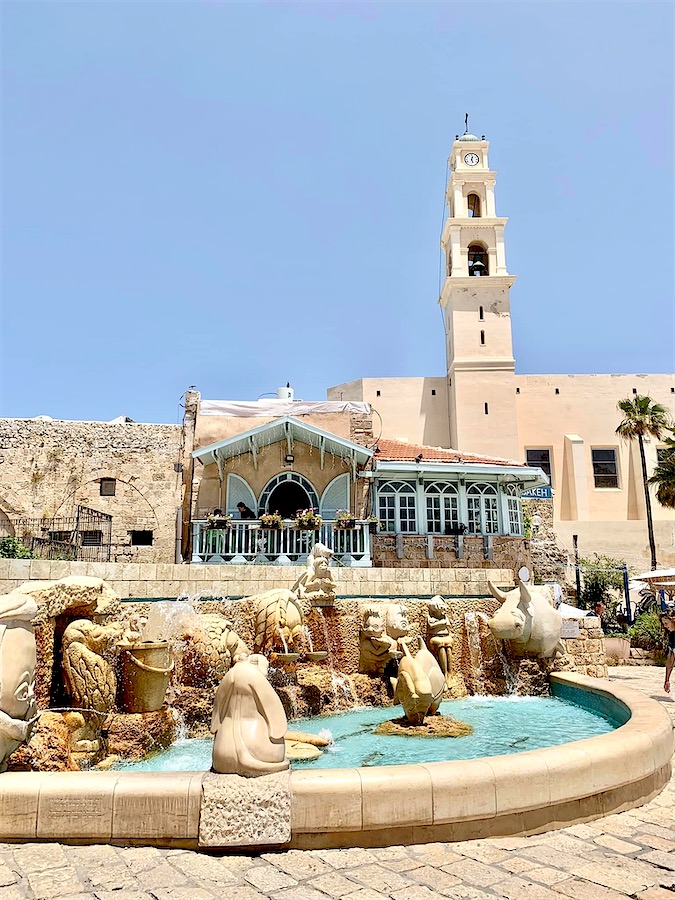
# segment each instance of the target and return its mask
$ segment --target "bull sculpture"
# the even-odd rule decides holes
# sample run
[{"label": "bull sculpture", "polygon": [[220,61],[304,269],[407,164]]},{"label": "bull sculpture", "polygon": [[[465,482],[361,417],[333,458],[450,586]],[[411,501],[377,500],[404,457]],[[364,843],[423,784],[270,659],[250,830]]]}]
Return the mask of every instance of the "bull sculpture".
[{"label": "bull sculpture", "polygon": [[565,653],[561,640],[562,618],[560,614],[551,604],[545,590],[520,582],[517,588],[505,593],[499,590],[492,582],[488,581],[489,588],[493,596],[503,604],[487,623],[495,639],[512,641],[520,652],[543,658],[548,658]]}]

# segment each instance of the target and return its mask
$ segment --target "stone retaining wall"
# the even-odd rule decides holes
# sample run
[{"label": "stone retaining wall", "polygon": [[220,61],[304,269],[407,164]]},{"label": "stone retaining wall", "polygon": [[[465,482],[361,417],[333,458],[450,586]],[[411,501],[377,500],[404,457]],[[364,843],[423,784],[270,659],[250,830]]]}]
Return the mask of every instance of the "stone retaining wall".
[{"label": "stone retaining wall", "polygon": [[[226,596],[233,597],[246,596],[275,587],[291,588],[297,579],[305,570],[305,566],[201,565],[183,564],[99,563],[0,559],[0,593],[6,593],[28,580],[55,580],[71,575],[88,575],[105,579],[121,598],[160,598]],[[513,571],[509,569],[439,568],[418,569],[398,568],[333,568],[338,595],[358,597],[397,595],[430,596],[438,593],[444,596],[485,596],[489,594],[487,583],[488,577],[502,587],[513,586]]]},{"label": "stone retaining wall", "polygon": [[[447,567],[473,569],[509,569],[516,572],[522,565],[531,568],[529,541],[522,538],[496,535],[492,537],[487,559],[483,536],[463,536],[460,541],[454,536],[428,535],[402,535],[379,534],[371,536],[373,565],[392,568],[411,567],[422,568]],[[402,556],[398,557],[397,548],[402,549]],[[458,542],[462,545],[459,551]]]},{"label": "stone retaining wall", "polygon": [[579,637],[563,639],[567,658],[567,665],[560,666],[561,668],[594,677],[607,679],[608,675],[606,660],[604,635],[598,618],[592,615],[579,620]]}]

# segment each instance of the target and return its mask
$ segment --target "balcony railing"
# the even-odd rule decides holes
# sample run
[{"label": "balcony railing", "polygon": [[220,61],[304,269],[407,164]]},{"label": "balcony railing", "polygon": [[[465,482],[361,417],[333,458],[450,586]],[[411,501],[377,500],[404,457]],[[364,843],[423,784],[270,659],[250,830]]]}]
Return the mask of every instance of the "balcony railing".
[{"label": "balcony railing", "polygon": [[313,545],[319,541],[333,550],[333,558],[339,565],[366,567],[372,566],[371,557],[369,523],[357,522],[353,528],[337,528],[335,522],[325,520],[319,529],[307,531],[296,528],[293,524],[284,524],[278,529],[264,528],[258,520],[234,520],[228,528],[210,528],[207,520],[196,520],[192,522],[193,534],[192,563],[224,564],[304,564]]}]

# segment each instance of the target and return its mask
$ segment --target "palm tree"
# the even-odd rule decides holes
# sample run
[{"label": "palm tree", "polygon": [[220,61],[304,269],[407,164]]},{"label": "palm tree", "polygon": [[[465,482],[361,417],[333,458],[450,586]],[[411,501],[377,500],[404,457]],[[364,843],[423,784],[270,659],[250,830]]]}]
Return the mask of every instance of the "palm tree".
[{"label": "palm tree", "polygon": [[649,396],[637,395],[632,398],[619,401],[618,406],[619,411],[625,415],[616,430],[616,434],[621,438],[627,441],[638,440],[640,454],[645,497],[648,532],[651,555],[651,563],[652,569],[656,569],[657,564],[650,495],[644,447],[644,437],[651,436],[658,440],[671,423],[668,411],[664,406],[653,401]]},{"label": "palm tree", "polygon": [[667,445],[649,481],[649,483],[657,486],[656,496],[658,501],[662,506],[675,509],[675,439],[666,437],[665,442]]}]

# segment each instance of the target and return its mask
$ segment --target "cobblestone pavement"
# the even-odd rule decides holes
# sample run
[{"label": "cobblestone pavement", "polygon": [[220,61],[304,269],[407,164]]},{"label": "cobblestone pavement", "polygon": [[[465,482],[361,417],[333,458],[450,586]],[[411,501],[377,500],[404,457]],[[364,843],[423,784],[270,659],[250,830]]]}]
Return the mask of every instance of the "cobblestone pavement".
[{"label": "cobblestone pavement", "polygon": [[[366,850],[291,851],[250,856],[236,855],[207,855],[192,851],[110,847],[98,845],[74,847],[57,844],[0,844],[0,900],[45,900],[55,897],[74,900],[265,900],[436,900],[445,897],[460,900],[567,900],[626,900],[627,896],[649,900],[675,900],[675,778],[658,797],[643,807],[586,824],[531,837],[482,840]],[[662,694],[664,670],[653,667],[618,667],[610,670],[610,679],[637,689],[663,702],[675,721],[675,701]]]}]

